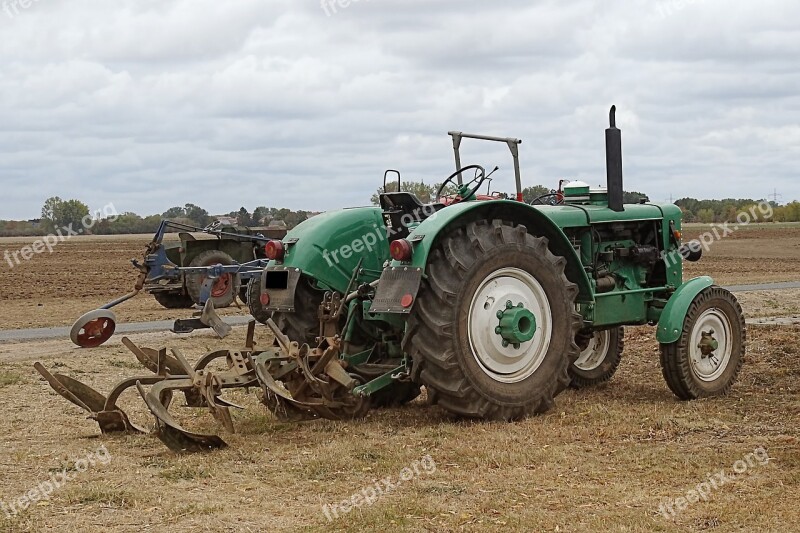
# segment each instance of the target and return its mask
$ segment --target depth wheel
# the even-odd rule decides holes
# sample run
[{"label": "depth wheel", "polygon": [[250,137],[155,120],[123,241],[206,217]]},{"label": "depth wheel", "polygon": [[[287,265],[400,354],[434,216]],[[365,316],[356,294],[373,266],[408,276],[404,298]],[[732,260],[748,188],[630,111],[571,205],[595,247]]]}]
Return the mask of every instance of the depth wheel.
[{"label": "depth wheel", "polygon": [[615,373],[620,363],[624,346],[624,328],[620,327],[584,333],[579,333],[577,343],[582,352],[570,368],[571,387],[577,389],[598,385],[609,381]]},{"label": "depth wheel", "polygon": [[565,259],[549,252],[547,239],[529,234],[524,226],[501,220],[475,222],[454,230],[440,240],[431,253],[420,292],[409,319],[403,348],[413,356],[413,376],[424,384],[432,401],[452,413],[460,416],[496,420],[512,420],[548,410],[554,405],[554,397],[569,385],[568,368],[580,353],[574,339],[583,320],[574,309],[578,288],[564,276]]},{"label": "depth wheel", "polygon": [[686,400],[723,395],[729,392],[742,366],[746,345],[746,327],[741,307],[735,297],[728,290],[713,285],[696,296],[685,317],[680,338],[675,343],[661,344],[661,363],[663,375],[671,391],[680,399]]},{"label": "depth wheel", "polygon": [[[241,282],[238,274],[225,273],[218,277],[211,288],[210,298],[216,309],[228,307],[233,303],[239,291]],[[221,250],[207,250],[197,255],[190,263],[189,267],[196,267],[213,266],[218,264],[227,265],[232,265],[236,263],[231,256]],[[203,274],[187,274],[186,279],[186,287],[189,295],[194,303],[200,304],[202,286],[207,277]]]},{"label": "depth wheel", "polygon": [[116,324],[116,316],[111,310],[105,309],[98,309],[89,312],[80,317],[73,325],[70,332],[70,338],[73,343],[81,347],[88,348],[100,346],[108,340],[114,333]]}]

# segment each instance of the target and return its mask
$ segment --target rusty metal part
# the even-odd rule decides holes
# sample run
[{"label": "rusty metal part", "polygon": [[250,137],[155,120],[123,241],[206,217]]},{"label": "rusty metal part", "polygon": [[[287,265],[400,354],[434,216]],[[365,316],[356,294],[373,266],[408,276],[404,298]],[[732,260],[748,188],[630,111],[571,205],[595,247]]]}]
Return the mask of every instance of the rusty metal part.
[{"label": "rusty metal part", "polygon": [[[224,447],[226,443],[221,437],[192,432],[183,427],[169,411],[174,394],[182,391],[189,407],[205,407],[230,434],[235,431],[230,410],[242,408],[222,396],[226,389],[258,387],[264,392],[263,402],[280,420],[345,419],[363,416],[370,407],[369,398],[357,397],[351,391],[364,380],[361,376],[349,373],[341,358],[341,339],[337,336],[322,338],[316,349],[292,341],[270,320],[266,323],[275,335],[277,346],[256,352],[255,322],[249,323],[244,349],[216,350],[201,357],[193,366],[180,350],[173,348],[170,355],[165,347],[158,350],[140,347],[126,337],[122,342],[153,375],[128,378],[117,384],[107,397],[74,379],[58,374],[51,374],[38,362],[35,368],[61,396],[90,413],[90,417],[98,422],[103,433],[120,432],[146,432],[130,422],[129,417],[115,404],[122,393],[135,386],[155,421],[155,435],[170,449],[177,452],[207,451]],[[329,302],[333,310],[342,303],[331,295]],[[224,359],[219,370],[211,364]]]},{"label": "rusty metal part", "polygon": [[88,418],[92,419],[98,422],[102,433],[126,432],[131,433],[147,433],[144,429],[132,423],[126,413],[115,404],[122,392],[138,383],[153,384],[163,380],[163,377],[155,376],[145,376],[124,380],[115,386],[111,394],[107,397],[88,386],[68,376],[60,374],[52,374],[39,362],[35,362],[34,367],[58,394],[79,407],[90,413]]},{"label": "rusty metal part", "polygon": [[153,413],[156,419],[156,436],[171,450],[179,452],[194,452],[207,451],[226,447],[227,443],[219,437],[214,435],[203,435],[190,432],[183,428],[177,423],[157,396],[146,393],[141,383],[136,383],[137,388],[149,410]]},{"label": "rusty metal part", "polygon": [[318,314],[320,325],[321,338],[336,336],[339,333],[338,322],[342,312],[345,307],[342,300],[342,296],[337,292],[329,292],[324,293],[323,300],[318,309]]}]

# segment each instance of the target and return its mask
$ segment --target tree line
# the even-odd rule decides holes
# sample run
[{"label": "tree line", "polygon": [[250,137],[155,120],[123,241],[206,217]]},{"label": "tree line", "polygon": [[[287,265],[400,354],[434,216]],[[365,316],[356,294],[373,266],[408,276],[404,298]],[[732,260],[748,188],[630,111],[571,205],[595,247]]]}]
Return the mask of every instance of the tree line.
[{"label": "tree line", "polygon": [[[31,236],[46,235],[67,227],[82,228],[88,233],[100,235],[154,233],[163,218],[202,228],[216,220],[208,211],[192,203],[170,208],[163,213],[143,217],[133,212],[109,213],[107,209],[93,213],[86,204],[76,199],[64,200],[58,197],[51,197],[46,200],[42,208],[40,219],[29,221],[0,220],[0,236]],[[759,205],[764,200],[742,199],[701,200],[693,198],[681,198],[674,203],[681,208],[685,222],[712,223],[735,222],[739,213],[748,212],[751,207]],[[285,208],[258,206],[251,212],[244,207],[223,215],[239,222],[240,226],[261,226],[273,224],[284,225],[290,229],[312,216],[313,212],[302,210],[295,211]],[[401,184],[401,190],[414,193],[423,204],[434,201],[440,184],[427,184],[423,182],[406,181]],[[800,202],[794,201],[785,205],[769,202],[773,209],[774,214],[770,221],[779,222],[800,222]],[[541,196],[553,193],[552,189],[539,185],[523,188],[523,202],[530,203]],[[650,200],[645,193],[625,191],[624,196],[625,203],[637,203]],[[379,203],[379,195],[384,192],[381,186],[370,199],[375,206]],[[447,195],[455,193],[455,188],[449,184],[442,194]],[[389,191],[396,191],[397,183],[391,183],[386,185]],[[498,193],[487,187],[481,194]],[[514,198],[515,194],[499,193],[507,198]],[[88,228],[85,221],[91,221]]]},{"label": "tree line", "polygon": [[[191,203],[170,208],[163,213],[143,217],[133,212],[116,213],[111,204],[96,212],[92,213],[86,204],[76,199],[64,200],[58,197],[51,197],[44,202],[39,219],[24,221],[0,220],[0,236],[39,236],[55,233],[69,227],[75,230],[81,229],[83,233],[100,235],[154,233],[162,220],[166,219],[200,228],[205,227],[218,219],[201,207]],[[274,224],[285,226],[290,229],[310,217],[313,213],[306,211],[294,211],[287,208],[279,208],[260,206],[250,212],[244,207],[219,216],[229,218],[239,226],[259,227]]]},{"label": "tree line", "polygon": [[[715,223],[735,222],[739,213],[749,212],[751,208],[765,202],[765,200],[741,199],[699,200],[692,198],[681,198],[674,203],[683,210],[683,218],[684,222]],[[760,219],[753,222],[800,222],[800,202],[794,201],[782,206],[774,202],[768,202],[773,209],[773,215],[770,220]]]}]

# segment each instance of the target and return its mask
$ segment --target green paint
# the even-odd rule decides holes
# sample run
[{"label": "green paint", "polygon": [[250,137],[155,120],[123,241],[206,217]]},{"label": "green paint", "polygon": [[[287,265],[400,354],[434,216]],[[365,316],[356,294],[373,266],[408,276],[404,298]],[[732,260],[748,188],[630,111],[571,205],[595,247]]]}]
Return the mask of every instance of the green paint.
[{"label": "green paint", "polygon": [[688,281],[682,285],[674,292],[664,308],[658,323],[657,336],[658,343],[667,344],[676,342],[680,337],[685,317],[691,304],[698,294],[707,288],[713,285],[713,280],[707,276],[703,276]]},{"label": "green paint", "polygon": [[515,306],[509,301],[506,305],[506,309],[498,312],[499,324],[494,331],[504,339],[504,346],[510,344],[518,348],[520,344],[528,341],[532,339],[536,330],[536,319],[532,312],[524,307],[521,302]]}]

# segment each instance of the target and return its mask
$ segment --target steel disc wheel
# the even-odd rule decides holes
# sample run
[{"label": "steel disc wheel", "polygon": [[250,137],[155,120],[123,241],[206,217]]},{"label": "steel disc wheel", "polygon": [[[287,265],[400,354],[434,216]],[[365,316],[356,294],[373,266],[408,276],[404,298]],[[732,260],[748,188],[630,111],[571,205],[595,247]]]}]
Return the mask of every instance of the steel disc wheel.
[{"label": "steel disc wheel", "polygon": [[546,411],[554,405],[554,398],[569,385],[568,369],[580,352],[574,340],[582,322],[574,306],[579,287],[568,280],[564,272],[566,261],[550,251],[547,239],[530,234],[525,226],[496,219],[472,222],[452,229],[436,243],[429,256],[424,279],[408,320],[402,348],[413,358],[411,380],[426,387],[429,400],[455,415],[488,420],[514,420]]},{"label": "steel disc wheel", "polygon": [[[552,315],[549,301],[541,284],[529,273],[517,268],[503,268],[492,273],[483,280],[473,298],[469,308],[468,323],[469,339],[473,356],[487,374],[497,381],[508,383],[523,381],[538,369],[548,350],[552,333]],[[521,303],[524,307],[532,312],[535,318],[532,324],[524,323],[523,327],[535,328],[536,332],[532,339],[516,346],[507,342],[495,332],[498,321],[498,313],[502,313],[506,308],[507,302],[517,305]]]},{"label": "steel disc wheel", "polygon": [[596,369],[602,364],[608,353],[610,346],[610,334],[608,330],[594,332],[587,347],[583,350],[573,365],[582,371],[590,371]]},{"label": "steel disc wheel", "polygon": [[[689,346],[693,372],[701,381],[712,382],[722,374],[730,360],[732,351],[731,336],[731,323],[721,310],[713,308],[707,310],[700,315],[692,329]],[[704,355],[701,346],[704,335],[711,335],[718,344],[717,350],[708,355]]]},{"label": "steel disc wheel", "polygon": [[736,379],[743,363],[746,346],[746,327],[741,307],[736,299],[729,291],[715,285],[702,291],[695,297],[684,318],[681,332],[677,341],[661,345],[661,363],[663,375],[671,391],[679,398],[685,400],[723,395],[729,391]]},{"label": "steel disc wheel", "polygon": [[73,325],[70,332],[70,337],[73,343],[81,347],[89,348],[99,346],[106,342],[114,333],[116,324],[116,319],[115,315],[112,311],[104,309],[98,309],[85,314],[78,319]]},{"label": "steel disc wheel", "polygon": [[624,327],[617,327],[603,330],[589,331],[585,330],[579,333],[576,341],[581,351],[579,356],[569,371],[571,379],[570,386],[577,389],[601,384],[610,380],[616,372],[621,360],[624,346]]},{"label": "steel disc wheel", "polygon": [[[239,274],[223,273],[213,281],[209,293],[209,297],[217,309],[231,306],[240,290],[241,280]],[[207,250],[197,255],[190,263],[190,267],[206,267],[219,264],[226,265],[232,265],[236,263],[231,256],[220,250]],[[203,287],[207,275],[194,273],[186,275],[186,290],[194,303],[200,304]]]},{"label": "steel disc wheel", "polygon": [[211,290],[211,294],[212,298],[217,298],[221,297],[225,295],[230,291],[232,283],[232,275],[228,273],[224,273],[216,279],[212,286]]}]

